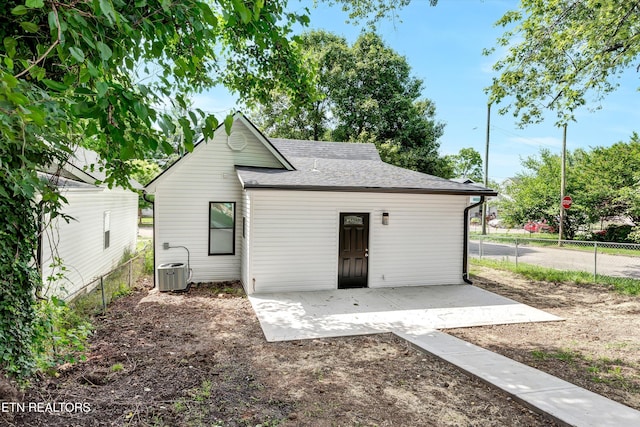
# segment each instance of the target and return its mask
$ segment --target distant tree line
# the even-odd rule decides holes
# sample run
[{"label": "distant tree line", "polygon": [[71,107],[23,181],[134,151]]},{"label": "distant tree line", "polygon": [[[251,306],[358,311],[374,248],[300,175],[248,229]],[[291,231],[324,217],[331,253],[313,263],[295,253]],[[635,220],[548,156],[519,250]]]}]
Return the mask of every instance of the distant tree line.
[{"label": "distant tree line", "polygon": [[[567,153],[567,192],[573,199],[573,205],[567,211],[565,226],[566,237],[572,239],[581,231],[581,238],[593,237],[588,231],[591,225],[614,219],[620,222],[628,221],[640,226],[640,136],[635,132],[628,142],[619,142],[609,147],[597,147],[589,150],[579,149]],[[560,197],[559,193],[561,161],[560,155],[551,153],[548,149],[542,149],[538,155],[526,158],[522,163],[526,170],[506,182],[502,192],[504,197],[499,204],[501,218],[510,225],[519,225],[531,220],[545,219],[549,223],[557,225],[559,213]],[[609,233],[612,240],[633,241],[640,238],[639,227],[634,229],[629,225],[622,231]]]}]

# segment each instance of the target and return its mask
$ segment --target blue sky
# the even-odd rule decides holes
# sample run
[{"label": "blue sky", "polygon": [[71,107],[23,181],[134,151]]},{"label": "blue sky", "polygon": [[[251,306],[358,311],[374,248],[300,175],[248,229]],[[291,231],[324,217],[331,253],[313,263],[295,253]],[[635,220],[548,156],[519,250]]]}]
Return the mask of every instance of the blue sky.
[{"label": "blue sky", "polygon": [[[517,7],[518,2],[514,0],[440,0],[436,7],[431,7],[427,0],[413,0],[412,4],[400,12],[400,20],[382,22],[377,31],[389,46],[406,57],[413,70],[413,75],[424,81],[423,96],[434,101],[437,109],[436,118],[446,124],[444,135],[440,140],[442,154],[455,154],[463,147],[473,147],[484,156],[486,133],[487,97],[483,89],[490,85],[493,74],[491,67],[498,57],[482,56],[482,50],[493,46],[501,31],[493,25],[507,10]],[[639,75],[633,68],[621,78],[620,88],[601,103],[602,108],[594,112],[584,109],[577,113],[577,122],[568,124],[567,149],[607,146],[619,141],[627,141],[634,130],[640,131]],[[561,152],[562,129],[555,127],[552,116],[542,124],[519,129],[511,115],[499,116],[494,105],[491,120],[491,140],[489,158],[489,178],[499,181],[512,176],[522,170],[520,159],[539,152],[542,147]],[[338,8],[322,4],[315,8],[311,8],[311,23],[309,29],[323,29],[342,35],[351,43],[357,39],[363,27],[345,23],[347,15]],[[194,106],[221,115],[237,108],[234,98],[221,89],[194,96]],[[289,7],[293,9],[311,6],[312,2],[292,0]]]}]

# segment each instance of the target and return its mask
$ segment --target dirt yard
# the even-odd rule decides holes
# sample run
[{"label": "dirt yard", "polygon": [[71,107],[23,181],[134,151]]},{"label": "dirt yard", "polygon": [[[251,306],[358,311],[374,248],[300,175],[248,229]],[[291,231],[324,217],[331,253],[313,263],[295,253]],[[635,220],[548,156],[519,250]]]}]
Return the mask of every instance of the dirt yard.
[{"label": "dirt yard", "polygon": [[485,289],[565,318],[563,322],[505,325],[458,329],[444,331],[460,338],[541,370],[636,409],[640,411],[640,298],[619,295],[599,286],[580,286],[525,280],[511,273],[482,268],[478,268],[480,276],[475,278],[474,284]]},{"label": "dirt yard", "polygon": [[[419,352],[392,335],[274,343],[266,343],[250,304],[238,284],[196,285],[186,294],[162,294],[150,290],[149,280],[142,281],[134,294],[113,302],[106,315],[95,320],[96,330],[86,362],[60,368],[57,376],[40,378],[24,396],[7,397],[0,386],[0,400],[31,402],[69,402],[85,404],[90,410],[49,413],[0,412],[0,425],[33,426],[389,426],[551,426],[555,424],[519,405],[504,394],[471,378],[443,362]],[[476,282],[485,288],[567,318],[567,322],[461,329],[449,332],[516,359],[535,366],[639,409],[638,340],[637,318],[640,313],[639,299],[618,297],[605,291],[522,281],[506,274],[484,270]]]}]

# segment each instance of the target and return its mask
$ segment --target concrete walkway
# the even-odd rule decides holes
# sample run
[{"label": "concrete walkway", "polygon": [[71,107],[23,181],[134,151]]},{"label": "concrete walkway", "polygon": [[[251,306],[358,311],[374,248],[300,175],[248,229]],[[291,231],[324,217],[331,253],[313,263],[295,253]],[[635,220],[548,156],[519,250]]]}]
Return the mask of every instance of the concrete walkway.
[{"label": "concrete walkway", "polygon": [[428,333],[417,335],[402,333],[397,334],[420,349],[436,356],[460,368],[470,374],[505,391],[514,398],[538,412],[542,411],[560,422],[571,426],[588,427],[640,427],[640,412],[616,402],[533,368],[438,331],[433,331]]}]

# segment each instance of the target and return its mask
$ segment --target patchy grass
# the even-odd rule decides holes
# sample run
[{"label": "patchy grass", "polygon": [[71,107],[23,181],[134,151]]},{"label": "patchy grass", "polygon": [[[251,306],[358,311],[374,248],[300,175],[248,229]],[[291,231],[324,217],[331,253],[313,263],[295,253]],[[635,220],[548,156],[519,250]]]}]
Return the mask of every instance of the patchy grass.
[{"label": "patchy grass", "polygon": [[564,362],[572,369],[586,371],[594,383],[602,383],[614,385],[623,389],[631,391],[637,391],[638,387],[637,380],[633,370],[630,370],[624,361],[618,358],[613,360],[606,357],[602,357],[595,359],[570,349],[552,350],[535,350],[531,351],[531,355],[534,360],[543,362],[551,360],[556,360]]},{"label": "patchy grass", "polygon": [[113,365],[112,365],[110,369],[111,371],[115,373],[120,372],[124,370],[124,365],[121,363],[117,363]]},{"label": "patchy grass", "polygon": [[482,235],[481,231],[470,231],[470,238],[479,237],[488,240],[492,238],[499,239],[536,239],[553,240],[558,241],[558,233],[523,233],[518,229],[513,229],[518,231],[516,232],[499,233],[497,232],[490,232],[485,235]]},{"label": "patchy grass", "polygon": [[560,283],[571,283],[581,285],[600,285],[610,287],[617,292],[624,295],[630,295],[635,296],[640,295],[640,280],[636,279],[614,277],[601,275],[597,275],[595,282],[593,274],[586,272],[558,270],[524,263],[518,263],[517,268],[515,263],[503,260],[483,259],[471,258],[469,262],[473,265],[482,266],[516,273],[532,280]]},{"label": "patchy grass", "polygon": [[549,352],[542,350],[535,350],[531,352],[534,359],[541,360],[555,359],[570,363],[580,356],[571,350],[561,350],[557,351]]},{"label": "patchy grass", "polygon": [[142,217],[140,221],[140,225],[145,226],[149,226],[153,225],[153,217]]}]

